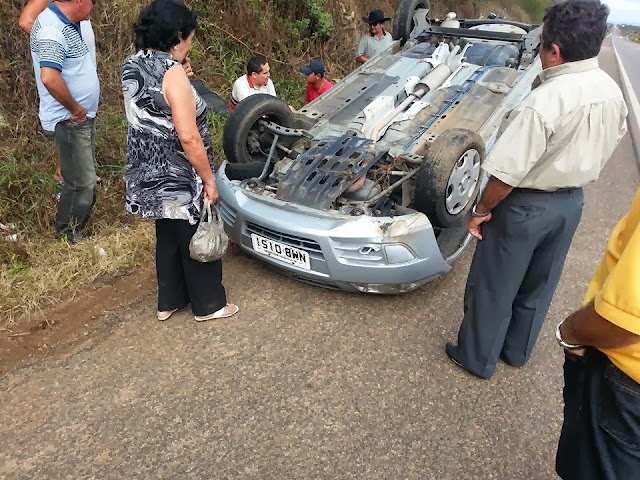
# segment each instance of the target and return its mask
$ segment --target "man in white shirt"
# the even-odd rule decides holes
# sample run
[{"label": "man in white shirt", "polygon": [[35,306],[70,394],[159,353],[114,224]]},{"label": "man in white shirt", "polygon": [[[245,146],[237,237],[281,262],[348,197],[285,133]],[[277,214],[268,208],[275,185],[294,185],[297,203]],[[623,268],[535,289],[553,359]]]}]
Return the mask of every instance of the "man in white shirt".
[{"label": "man in white shirt", "polygon": [[464,299],[464,316],[456,344],[448,343],[444,349],[452,361],[476,376],[487,379],[493,374],[498,358],[516,368],[528,362],[546,316],[574,234],[581,218],[583,203],[582,187],[597,180],[603,167],[626,131],[627,108],[619,87],[599,66],[597,57],[607,30],[608,8],[599,1],[567,0],[549,8],[544,18],[540,56],[544,69],[531,92],[509,116],[506,128],[481,166],[490,177],[467,228],[478,240],[467,283]]},{"label": "man in white shirt", "polygon": [[270,76],[270,68],[265,56],[255,56],[248,61],[246,74],[240,77],[234,82],[232,92],[229,108],[229,113],[231,113],[239,103],[247,97],[257,93],[262,93],[276,96],[276,91]]}]

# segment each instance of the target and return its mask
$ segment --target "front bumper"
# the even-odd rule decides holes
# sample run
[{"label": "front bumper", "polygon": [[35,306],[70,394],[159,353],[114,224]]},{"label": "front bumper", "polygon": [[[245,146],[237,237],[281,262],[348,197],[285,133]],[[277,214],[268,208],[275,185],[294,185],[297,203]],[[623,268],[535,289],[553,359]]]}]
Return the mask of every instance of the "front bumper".
[{"label": "front bumper", "polygon": [[[229,236],[249,254],[258,258],[270,266],[304,282],[327,288],[373,293],[390,294],[410,291],[451,269],[439,250],[433,228],[425,215],[418,213],[396,217],[356,217],[311,209],[247,191],[230,181],[225,174],[226,161],[216,173],[219,196],[219,209]],[[310,270],[255,251],[252,242],[252,234],[307,252]]]}]

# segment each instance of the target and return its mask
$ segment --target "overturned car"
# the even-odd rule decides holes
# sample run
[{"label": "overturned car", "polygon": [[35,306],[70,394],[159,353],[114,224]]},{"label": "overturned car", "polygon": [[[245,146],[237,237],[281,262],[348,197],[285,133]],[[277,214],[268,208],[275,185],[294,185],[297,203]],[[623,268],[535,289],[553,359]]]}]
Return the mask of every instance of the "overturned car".
[{"label": "overturned car", "polygon": [[297,279],[322,287],[373,293],[399,293],[409,291],[446,272],[471,240],[465,227],[482,185],[481,163],[495,141],[502,119],[528,92],[541,67],[537,55],[541,28],[504,20],[456,20],[450,16],[443,23],[429,20],[429,2],[422,0],[399,1],[394,20],[394,44],[355,70],[330,90],[295,113],[284,102],[269,95],[256,94],[240,102],[225,124],[223,142],[227,160],[218,171],[219,209],[229,234],[245,251]]}]

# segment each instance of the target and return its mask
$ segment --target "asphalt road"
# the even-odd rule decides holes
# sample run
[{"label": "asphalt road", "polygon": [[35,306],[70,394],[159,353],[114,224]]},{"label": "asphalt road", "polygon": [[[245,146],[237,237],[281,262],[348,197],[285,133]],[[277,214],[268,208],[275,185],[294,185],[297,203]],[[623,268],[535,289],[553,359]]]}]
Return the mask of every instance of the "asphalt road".
[{"label": "asphalt road", "polygon": [[634,43],[618,36],[612,39],[623,62],[625,69],[637,96],[640,97],[640,43]]},{"label": "asphalt road", "polygon": [[[467,251],[450,274],[413,293],[394,297],[365,296],[322,290],[278,276],[244,255],[230,256],[225,262],[225,282],[231,299],[242,307],[240,315],[226,322],[198,324],[185,312],[162,324],[154,320],[155,295],[103,321],[114,325],[110,335],[62,360],[16,371],[0,381],[0,478],[152,478],[157,479],[200,478],[529,479],[555,479],[553,464],[561,420],[562,354],[553,337],[553,325],[579,305],[589,279],[598,263],[610,230],[628,208],[640,179],[628,137],[624,139],[597,184],[587,187],[585,212],[543,332],[529,365],[519,370],[500,364],[493,379],[486,382],[467,375],[445,358],[444,343],[455,338],[462,312],[462,295],[471,253]],[[615,60],[608,42],[603,49],[601,65],[617,79]]]}]

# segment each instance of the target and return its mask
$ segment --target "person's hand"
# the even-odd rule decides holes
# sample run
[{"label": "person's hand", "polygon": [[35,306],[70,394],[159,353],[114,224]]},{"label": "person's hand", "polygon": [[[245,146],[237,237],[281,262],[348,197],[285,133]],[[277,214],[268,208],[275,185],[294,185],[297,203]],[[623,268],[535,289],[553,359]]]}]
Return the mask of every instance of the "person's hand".
[{"label": "person's hand", "polygon": [[483,240],[481,229],[481,224],[490,221],[492,217],[491,212],[487,216],[483,217],[471,217],[468,226],[468,230],[470,234],[479,240]]},{"label": "person's hand", "polygon": [[[579,340],[574,338],[567,332],[567,328],[571,321],[571,316],[565,320],[560,327],[560,333],[565,342],[572,344],[579,344]],[[587,348],[575,349],[570,350],[565,348],[565,352],[569,355],[580,357],[582,357],[587,353]]]},{"label": "person's hand", "polygon": [[189,57],[186,57],[182,63],[183,68],[188,77],[193,77],[194,73],[191,66]]},{"label": "person's hand", "polygon": [[564,349],[567,354],[573,356],[582,357],[586,354],[587,350],[586,348],[581,348],[583,349],[573,349],[575,350]]},{"label": "person's hand", "polygon": [[209,200],[211,204],[214,204],[217,200],[219,196],[216,185],[215,180],[211,181],[213,182],[205,182],[204,185],[204,194]]},{"label": "person's hand", "polygon": [[87,120],[87,113],[88,113],[86,109],[80,105],[79,104],[77,109],[71,112],[71,116],[70,119],[75,122],[77,123],[81,123]]}]

